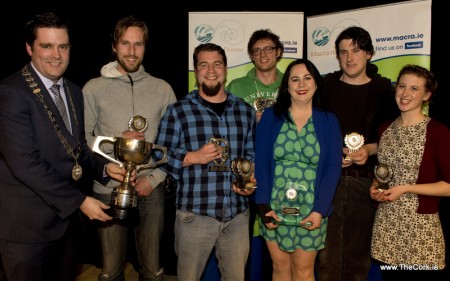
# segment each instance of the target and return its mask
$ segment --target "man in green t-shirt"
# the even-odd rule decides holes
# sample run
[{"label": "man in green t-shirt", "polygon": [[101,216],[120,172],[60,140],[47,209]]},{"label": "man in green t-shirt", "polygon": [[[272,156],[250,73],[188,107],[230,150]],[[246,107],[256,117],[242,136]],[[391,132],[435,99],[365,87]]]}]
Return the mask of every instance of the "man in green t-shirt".
[{"label": "man in green t-shirt", "polygon": [[[226,90],[236,95],[255,108],[256,112],[257,121],[259,121],[265,108],[271,105],[277,97],[278,91],[283,75],[283,73],[277,68],[277,64],[280,60],[284,52],[284,48],[279,36],[275,34],[269,29],[261,29],[253,32],[249,40],[247,47],[247,51],[250,58],[254,65],[245,76],[233,80],[227,85]],[[260,235],[260,220],[255,205],[251,202],[250,208],[251,212],[250,225],[254,227],[251,231],[252,240],[248,265],[250,269],[249,281],[259,281],[266,275],[271,276],[272,263],[264,240]],[[262,268],[269,270],[269,272],[265,272]]]},{"label": "man in green t-shirt", "polygon": [[274,34],[268,29],[261,29],[255,31],[251,36],[248,43],[247,49],[250,59],[254,63],[254,67],[244,76],[233,80],[229,83],[226,89],[230,92],[241,98],[246,102],[254,107],[257,111],[257,120],[259,121],[265,106],[270,105],[272,101],[276,98],[283,74],[277,67],[277,63],[282,57],[284,49],[278,35]]}]

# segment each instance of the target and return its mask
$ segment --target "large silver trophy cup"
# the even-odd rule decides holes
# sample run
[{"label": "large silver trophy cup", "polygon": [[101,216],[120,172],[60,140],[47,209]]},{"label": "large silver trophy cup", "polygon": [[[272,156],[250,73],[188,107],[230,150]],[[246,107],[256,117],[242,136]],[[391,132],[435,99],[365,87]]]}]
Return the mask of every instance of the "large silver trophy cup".
[{"label": "large silver trophy cup", "polygon": [[[125,219],[129,216],[128,212],[135,212],[138,202],[138,195],[131,183],[130,178],[133,170],[139,171],[146,168],[152,168],[167,162],[167,148],[160,146],[141,140],[127,138],[98,136],[95,141],[93,147],[93,151],[101,155],[107,159],[120,165],[125,167],[126,173],[124,180],[120,185],[114,188],[111,194],[110,209],[107,213],[116,218]],[[104,153],[100,148],[100,145],[104,142],[114,143],[114,158]],[[163,157],[157,161],[151,161],[151,153],[153,149],[162,151]]]}]

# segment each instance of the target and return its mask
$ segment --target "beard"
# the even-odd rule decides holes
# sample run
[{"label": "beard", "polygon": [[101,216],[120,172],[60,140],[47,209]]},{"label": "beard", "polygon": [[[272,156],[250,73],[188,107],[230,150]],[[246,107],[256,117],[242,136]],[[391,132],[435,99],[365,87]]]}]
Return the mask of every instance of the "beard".
[{"label": "beard", "polygon": [[120,66],[128,73],[132,73],[136,72],[139,68],[141,64],[140,62],[134,65],[128,66],[130,65],[127,65],[124,59],[117,58],[117,61]]},{"label": "beard", "polygon": [[213,97],[216,96],[219,92],[222,86],[222,83],[218,83],[214,86],[209,86],[205,84],[205,82],[204,81],[201,85],[202,92],[207,96],[209,97]]}]

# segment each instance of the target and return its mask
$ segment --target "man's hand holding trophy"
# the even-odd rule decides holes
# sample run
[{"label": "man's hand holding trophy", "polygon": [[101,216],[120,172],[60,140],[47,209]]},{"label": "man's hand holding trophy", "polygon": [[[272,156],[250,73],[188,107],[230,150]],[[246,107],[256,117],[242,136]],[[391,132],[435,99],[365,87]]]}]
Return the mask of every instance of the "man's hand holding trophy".
[{"label": "man's hand holding trophy", "polygon": [[[349,154],[357,152],[364,144],[364,140],[365,142],[363,135],[359,134],[355,132],[351,132],[353,133],[347,134],[345,136],[344,141],[347,148],[348,148]],[[350,155],[346,155],[345,159],[343,160],[347,161],[351,161],[352,160]]]},{"label": "man's hand holding trophy", "polygon": [[[227,162],[229,160],[230,154],[229,142],[225,139],[219,138],[211,138],[210,142],[221,146],[222,151],[221,158],[214,160],[214,164],[209,167],[209,172],[227,172],[231,170],[235,176],[235,179],[232,184],[236,187],[235,192],[236,192],[242,195],[250,195],[256,187],[255,181],[253,177],[253,173],[254,169],[252,161],[245,159],[241,157],[237,157],[231,161],[231,165],[228,165]],[[248,192],[249,189],[252,192]]]},{"label": "man's hand holding trophy", "polygon": [[[167,162],[167,148],[150,143],[143,140],[135,139],[131,138],[113,137],[97,136],[93,147],[93,151],[101,155],[111,161],[125,167],[126,171],[125,178],[121,184],[113,189],[111,196],[110,208],[109,212],[111,216],[121,219],[127,219],[130,211],[136,210],[138,201],[138,195],[132,184],[130,179],[133,171],[139,172],[141,170],[147,168],[153,168],[159,165]],[[100,148],[101,143],[108,142],[113,143],[114,147],[114,158],[104,153]],[[155,162],[151,161],[151,153],[154,148],[163,152],[163,157],[159,160]]]},{"label": "man's hand holding trophy", "polygon": [[238,189],[243,190],[248,189],[252,189],[256,188],[256,185],[254,181],[252,181],[253,171],[254,171],[253,164],[250,160],[245,159],[241,157],[236,157],[231,163],[231,167],[232,171],[236,177],[234,183]]},{"label": "man's hand holding trophy", "polygon": [[131,131],[144,132],[145,132],[148,127],[149,123],[147,119],[139,115],[137,115],[129,119],[128,126]]},{"label": "man's hand holding trophy", "polygon": [[213,165],[209,167],[209,171],[212,172],[225,172],[230,171],[230,168],[226,164],[229,158],[229,150],[230,152],[228,140],[221,138],[211,138],[209,142],[209,143],[213,143],[219,146],[221,146],[221,149],[220,158],[215,160]]}]

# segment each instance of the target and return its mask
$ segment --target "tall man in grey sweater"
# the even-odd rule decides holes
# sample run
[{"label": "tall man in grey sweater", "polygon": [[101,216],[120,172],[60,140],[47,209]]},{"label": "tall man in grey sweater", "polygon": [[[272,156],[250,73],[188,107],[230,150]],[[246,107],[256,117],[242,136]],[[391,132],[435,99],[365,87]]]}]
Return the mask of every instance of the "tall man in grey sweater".
[{"label": "tall man in grey sweater", "polygon": [[[153,143],[157,133],[159,123],[168,105],[176,102],[176,97],[170,85],[163,80],[153,77],[145,71],[142,65],[145,49],[149,37],[147,27],[144,21],[131,16],[120,19],[117,23],[113,34],[112,49],[116,57],[116,61],[106,64],[101,70],[101,76],[88,81],[84,88],[86,138],[92,147],[96,136],[120,137],[138,139]],[[162,280],[164,275],[159,262],[159,245],[164,226],[164,189],[162,185],[167,173],[157,168],[143,170],[138,174],[134,188],[138,194],[138,220],[134,226],[135,238],[139,264],[139,280]],[[116,219],[101,225],[98,230],[102,252],[103,268],[98,280],[123,280],[123,269],[125,261],[127,244],[128,220]],[[112,189],[121,183],[112,181],[106,185],[94,181],[94,196],[109,205]],[[113,144],[105,143],[100,146],[102,151],[114,158],[114,149]],[[147,121],[148,126],[134,127],[134,121]]]}]

